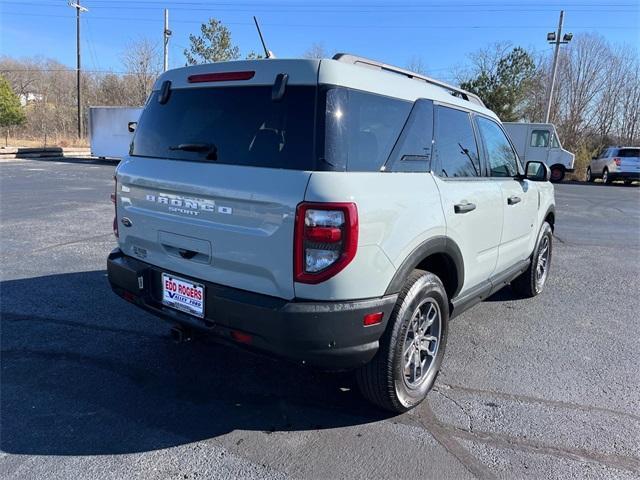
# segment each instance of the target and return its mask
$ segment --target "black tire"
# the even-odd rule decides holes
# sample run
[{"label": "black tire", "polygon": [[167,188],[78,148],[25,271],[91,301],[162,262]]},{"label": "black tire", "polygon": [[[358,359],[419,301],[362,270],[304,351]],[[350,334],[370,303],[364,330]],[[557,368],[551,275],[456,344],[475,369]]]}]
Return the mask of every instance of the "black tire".
[{"label": "black tire", "polygon": [[586,173],[586,181],[591,183],[594,182],[594,178],[592,174],[591,169],[592,168],[588,167]]},{"label": "black tire", "polygon": [[611,184],[611,178],[609,177],[609,173],[607,168],[606,167],[603,171],[602,179],[603,183],[607,184]]},{"label": "black tire", "polygon": [[[432,273],[420,270],[414,270],[407,279],[400,293],[385,332],[381,338],[379,349],[372,361],[357,370],[356,377],[359,388],[365,398],[383,409],[398,413],[405,412],[422,402],[435,382],[445,351],[447,336],[449,315],[447,294],[440,279]],[[438,332],[439,340],[433,345],[430,340],[426,345],[434,350],[433,355],[429,356],[424,352],[425,361],[430,358],[428,367],[420,371],[423,376],[412,387],[405,375],[405,358],[414,359],[416,354],[422,364],[423,351],[415,348],[415,344],[425,345],[411,335],[417,323],[415,315],[419,308],[429,308],[429,312],[435,311],[437,307],[440,320]],[[428,335],[435,336],[434,322],[423,331]],[[407,350],[414,349],[407,356]]]},{"label": "black tire", "polygon": [[565,176],[565,171],[564,167],[557,165],[555,165],[551,167],[551,176],[550,181],[553,183],[559,183],[563,181]]},{"label": "black tire", "polygon": [[[527,270],[511,282],[511,286],[517,293],[523,297],[528,298],[534,297],[542,292],[546,283],[552,258],[553,238],[551,226],[548,222],[544,222],[539,233],[535,248],[531,258],[531,262]],[[538,266],[542,260],[541,251],[546,244],[548,251],[544,265],[544,276],[541,282],[539,278]]]}]

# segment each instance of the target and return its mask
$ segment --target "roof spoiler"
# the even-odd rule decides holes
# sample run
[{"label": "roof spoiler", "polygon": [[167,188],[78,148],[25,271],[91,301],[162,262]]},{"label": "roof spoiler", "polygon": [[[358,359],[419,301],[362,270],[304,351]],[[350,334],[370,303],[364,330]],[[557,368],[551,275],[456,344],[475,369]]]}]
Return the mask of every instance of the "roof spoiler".
[{"label": "roof spoiler", "polygon": [[362,66],[368,68],[377,69],[390,72],[404,76],[408,78],[425,82],[446,90],[453,95],[481,106],[486,107],[479,96],[465,90],[415,72],[390,65],[374,60],[346,53],[338,53],[333,56],[333,60]]}]

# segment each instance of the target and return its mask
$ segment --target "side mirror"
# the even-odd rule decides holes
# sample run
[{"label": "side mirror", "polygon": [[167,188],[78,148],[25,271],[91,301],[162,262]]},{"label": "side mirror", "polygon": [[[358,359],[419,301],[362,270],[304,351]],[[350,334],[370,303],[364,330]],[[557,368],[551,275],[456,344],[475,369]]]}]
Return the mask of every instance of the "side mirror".
[{"label": "side mirror", "polygon": [[549,167],[545,163],[537,161],[529,161],[526,164],[524,179],[525,178],[532,181],[537,181],[542,182],[550,180],[551,173]]},{"label": "side mirror", "polygon": [[137,123],[139,122],[128,122],[127,128],[130,133],[136,132],[135,131],[137,127]]}]

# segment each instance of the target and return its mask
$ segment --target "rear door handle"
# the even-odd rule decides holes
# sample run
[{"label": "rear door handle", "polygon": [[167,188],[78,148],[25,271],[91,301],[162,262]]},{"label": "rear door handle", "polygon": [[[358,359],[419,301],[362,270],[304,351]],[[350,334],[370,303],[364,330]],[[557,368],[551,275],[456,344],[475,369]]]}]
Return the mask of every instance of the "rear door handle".
[{"label": "rear door handle", "polygon": [[508,206],[509,205],[514,205],[520,202],[521,202],[521,198],[517,196],[512,196],[507,199]]},{"label": "rear door handle", "polygon": [[476,209],[476,205],[473,203],[462,203],[458,204],[454,204],[454,212],[457,214],[462,214],[470,212]]}]

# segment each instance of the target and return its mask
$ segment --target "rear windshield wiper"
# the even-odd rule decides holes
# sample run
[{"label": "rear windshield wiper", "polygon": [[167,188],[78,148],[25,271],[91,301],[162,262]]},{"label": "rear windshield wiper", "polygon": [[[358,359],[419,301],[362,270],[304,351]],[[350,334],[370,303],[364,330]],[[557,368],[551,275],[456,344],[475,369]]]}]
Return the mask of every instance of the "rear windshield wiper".
[{"label": "rear windshield wiper", "polygon": [[169,150],[175,151],[176,150],[191,152],[206,153],[206,159],[211,160],[217,160],[217,149],[216,145],[212,144],[202,143],[186,143],[173,146],[169,146]]}]

